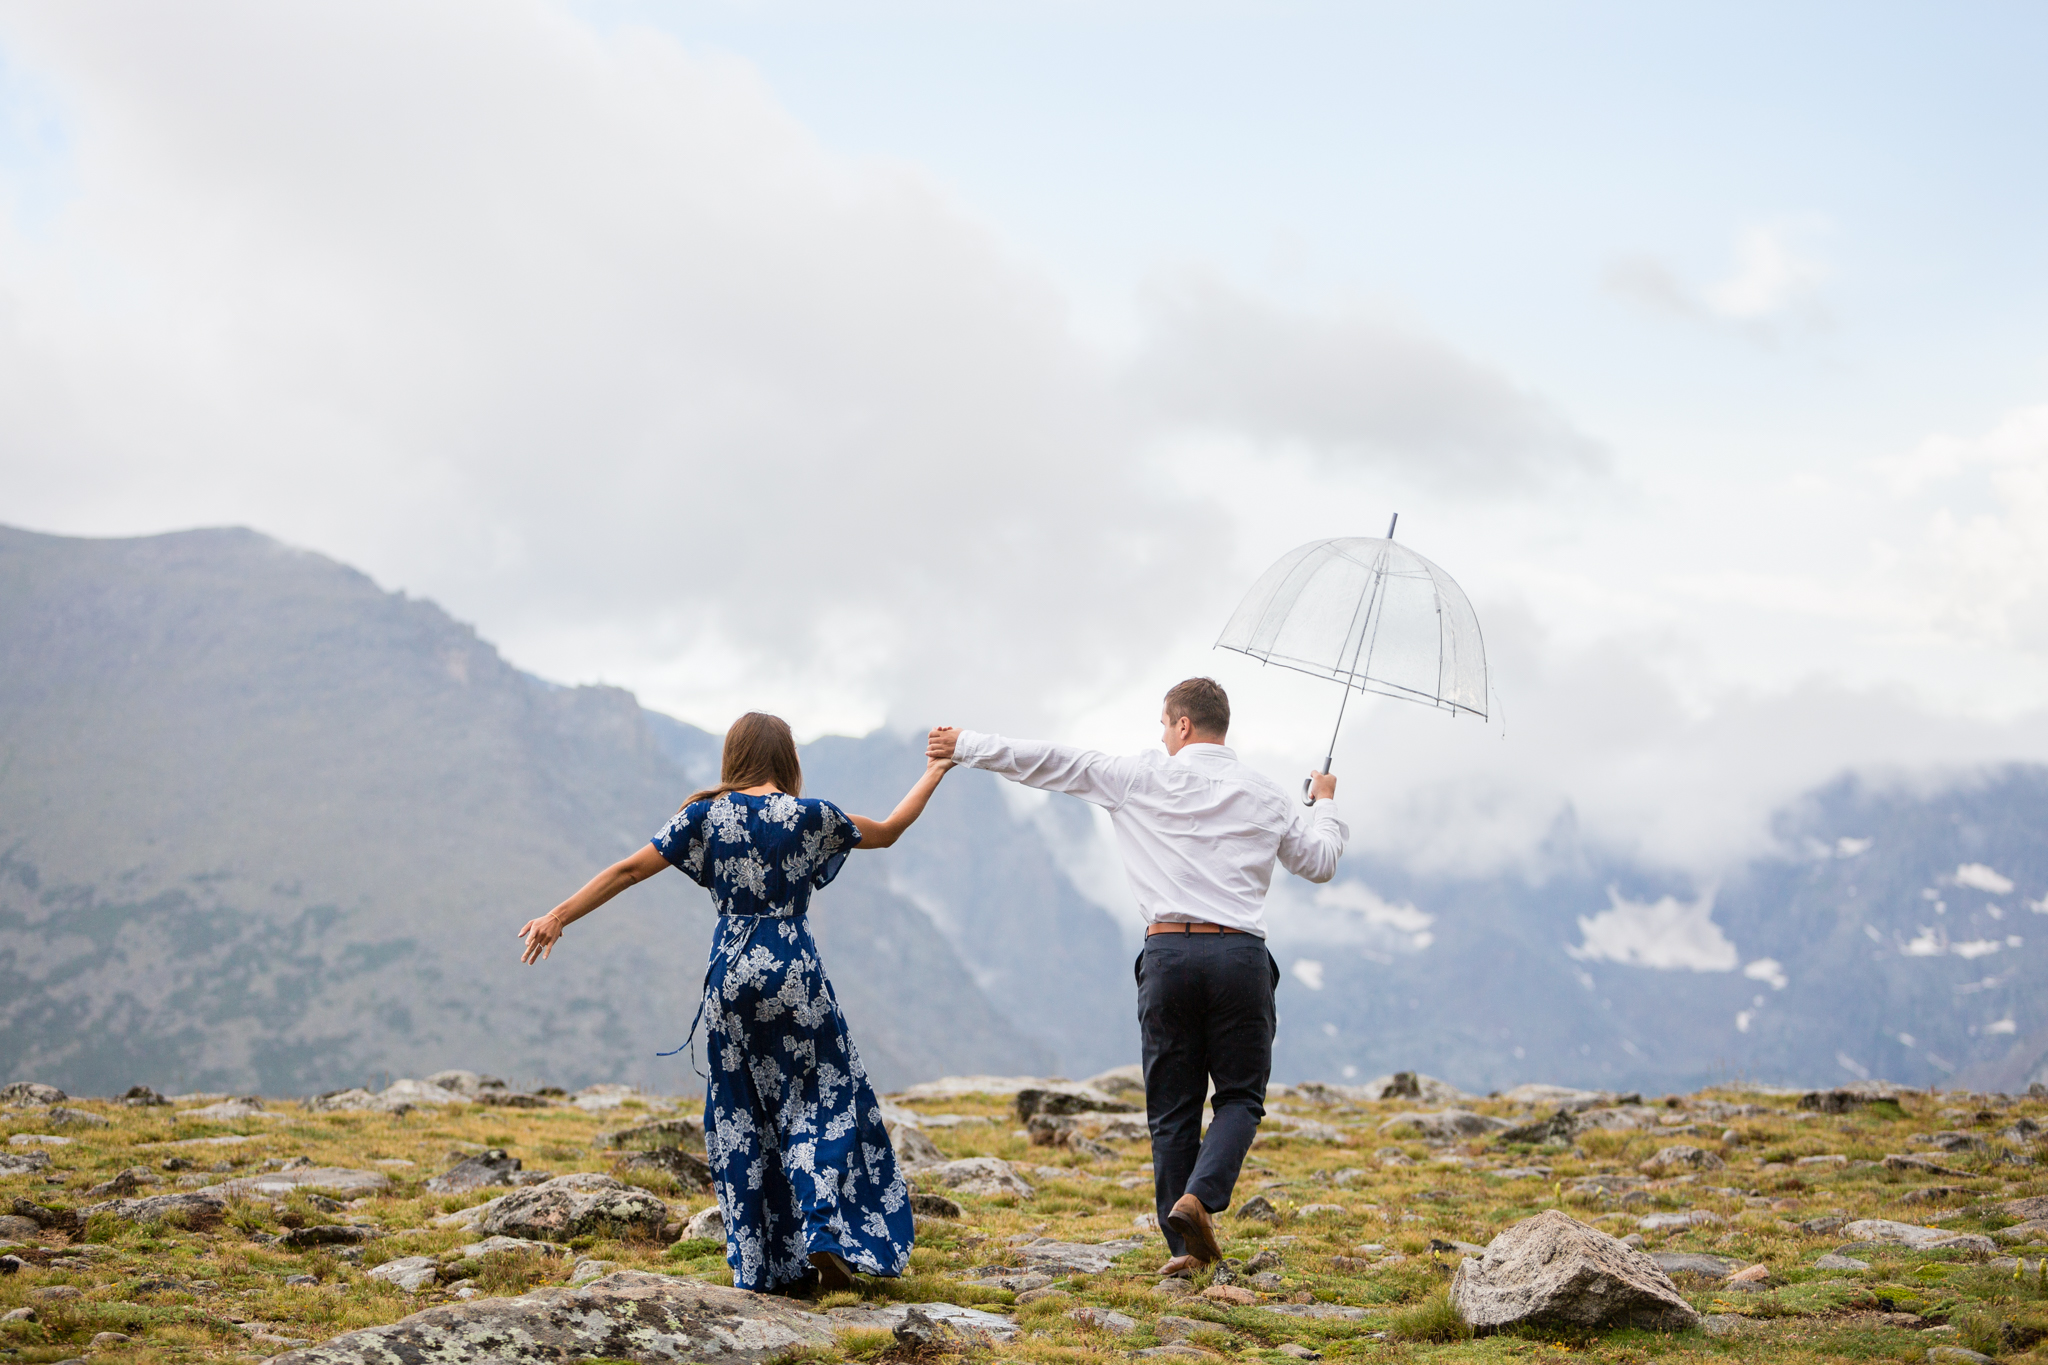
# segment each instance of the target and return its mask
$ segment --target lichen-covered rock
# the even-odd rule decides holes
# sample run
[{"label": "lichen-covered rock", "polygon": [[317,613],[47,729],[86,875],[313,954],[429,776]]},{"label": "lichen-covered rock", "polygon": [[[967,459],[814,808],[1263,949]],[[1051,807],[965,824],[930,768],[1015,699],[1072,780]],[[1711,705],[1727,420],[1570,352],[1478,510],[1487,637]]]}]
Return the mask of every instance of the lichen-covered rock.
[{"label": "lichen-covered rock", "polygon": [[788,1353],[797,1348],[834,1346],[833,1319],[806,1311],[787,1299],[642,1272],[621,1271],[580,1287],[547,1287],[516,1298],[489,1298],[428,1309],[390,1325],[344,1334],[321,1344],[273,1358],[271,1365],[546,1365],[593,1358],[741,1365]]},{"label": "lichen-covered rock", "polygon": [[561,1176],[504,1196],[490,1213],[475,1224],[478,1232],[560,1242],[584,1235],[655,1238],[669,1217],[666,1204],[651,1193],[604,1175],[586,1172]]},{"label": "lichen-covered rock", "polygon": [[931,1169],[931,1173],[945,1186],[967,1194],[985,1197],[1006,1194],[1028,1199],[1035,1195],[1035,1189],[1016,1174],[1008,1163],[994,1157],[973,1157],[947,1162]]},{"label": "lichen-covered rock", "polygon": [[599,1134],[596,1140],[599,1146],[615,1149],[633,1149],[682,1148],[698,1152],[706,1151],[702,1117],[686,1115],[650,1121],[625,1128]]},{"label": "lichen-covered rock", "polygon": [[211,1189],[202,1191],[162,1195],[136,1199],[118,1199],[89,1206],[82,1211],[86,1218],[104,1214],[129,1223],[170,1222],[196,1228],[207,1226],[223,1217],[227,1208],[226,1201]]},{"label": "lichen-covered rock", "polygon": [[46,1151],[32,1150],[25,1152],[0,1152],[0,1176],[38,1173],[48,1166],[50,1159]]},{"label": "lichen-covered rock", "polygon": [[1500,1232],[1479,1257],[1468,1257],[1459,1265],[1450,1290],[1452,1304],[1466,1321],[1482,1332],[1521,1324],[1575,1326],[1629,1325],[1655,1330],[1675,1330],[1697,1325],[1699,1316],[1654,1261],[1557,1210],[1548,1210]]}]

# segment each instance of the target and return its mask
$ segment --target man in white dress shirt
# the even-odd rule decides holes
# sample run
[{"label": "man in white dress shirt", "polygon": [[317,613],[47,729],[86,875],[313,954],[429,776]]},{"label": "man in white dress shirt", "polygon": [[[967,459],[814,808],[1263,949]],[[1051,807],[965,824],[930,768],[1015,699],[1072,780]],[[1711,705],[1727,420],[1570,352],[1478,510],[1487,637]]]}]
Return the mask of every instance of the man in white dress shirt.
[{"label": "man in white dress shirt", "polygon": [[[1264,902],[1276,863],[1314,883],[1331,880],[1349,832],[1335,808],[1335,777],[1311,773],[1312,806],[1305,808],[1277,783],[1239,761],[1225,743],[1230,718],[1227,695],[1211,678],[1182,681],[1165,695],[1161,752],[1124,757],[940,726],[929,734],[929,756],[988,770],[1025,785],[1074,795],[1108,809],[1131,886],[1148,927],[1136,968],[1147,1107],[1155,1170],[1155,1197],[1161,1228],[1173,1255],[1162,1273],[1176,1274],[1221,1257],[1210,1215],[1228,1208],[1236,1179],[1261,1117],[1270,1069],[1279,968],[1265,946]],[[1201,1135],[1202,1099],[1214,1080],[1213,1117],[1206,1140]]]}]

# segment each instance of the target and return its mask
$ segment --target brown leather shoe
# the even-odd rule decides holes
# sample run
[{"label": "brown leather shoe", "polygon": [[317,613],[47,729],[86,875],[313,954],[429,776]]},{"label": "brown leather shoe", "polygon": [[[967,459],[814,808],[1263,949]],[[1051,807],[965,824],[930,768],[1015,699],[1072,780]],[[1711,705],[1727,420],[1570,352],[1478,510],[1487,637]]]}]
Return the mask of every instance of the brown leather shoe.
[{"label": "brown leather shoe", "polygon": [[1180,1255],[1172,1258],[1155,1272],[1163,1279],[1192,1275],[1202,1264],[1192,1255]]},{"label": "brown leather shoe", "polygon": [[828,1250],[810,1254],[808,1259],[817,1272],[819,1289],[826,1292],[848,1289],[854,1285],[853,1271],[843,1259]]},{"label": "brown leather shoe", "polygon": [[1209,1213],[1199,1200],[1191,1194],[1184,1194],[1173,1206],[1168,1215],[1168,1222],[1184,1241],[1190,1254],[1205,1264],[1221,1260],[1220,1248],[1215,1236]]}]

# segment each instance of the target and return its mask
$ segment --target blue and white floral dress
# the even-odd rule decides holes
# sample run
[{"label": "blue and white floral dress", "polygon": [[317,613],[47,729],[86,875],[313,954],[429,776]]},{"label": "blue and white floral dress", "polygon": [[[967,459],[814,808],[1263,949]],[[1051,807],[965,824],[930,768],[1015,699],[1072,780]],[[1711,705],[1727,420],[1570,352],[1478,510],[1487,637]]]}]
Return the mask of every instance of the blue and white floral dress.
[{"label": "blue and white floral dress", "polygon": [[829,1250],[868,1275],[898,1276],[908,1263],[914,1233],[908,1194],[875,1098],[805,920],[811,893],[832,881],[861,834],[845,813],[822,799],[733,794],[689,804],[651,841],[664,858],[713,893],[721,922],[710,953],[703,1008],[709,1069],[705,1114],[707,1152],[726,1229],[727,1257],[737,1287],[758,1291],[780,1289],[805,1278],[811,1254]]}]

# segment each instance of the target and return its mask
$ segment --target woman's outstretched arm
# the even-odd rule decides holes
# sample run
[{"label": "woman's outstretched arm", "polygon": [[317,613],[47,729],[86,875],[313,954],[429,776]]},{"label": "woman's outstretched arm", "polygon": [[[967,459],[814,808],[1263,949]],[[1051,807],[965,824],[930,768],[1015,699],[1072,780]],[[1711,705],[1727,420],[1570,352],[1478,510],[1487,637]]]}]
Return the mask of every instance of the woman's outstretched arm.
[{"label": "woman's outstretched arm", "polygon": [[887,819],[880,821],[857,815],[848,816],[861,832],[860,849],[877,849],[889,847],[923,812],[929,799],[947,770],[953,765],[947,761],[934,759],[928,761],[927,769]]},{"label": "woman's outstretched arm", "polygon": [[518,932],[526,941],[521,962],[530,964],[547,957],[566,926],[597,908],[624,890],[660,872],[670,865],[650,843],[643,846],[634,854],[599,873],[574,894],[545,915],[527,922]]}]

